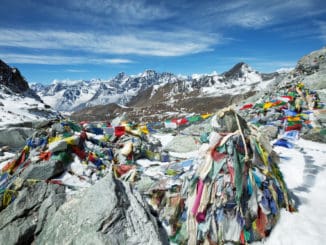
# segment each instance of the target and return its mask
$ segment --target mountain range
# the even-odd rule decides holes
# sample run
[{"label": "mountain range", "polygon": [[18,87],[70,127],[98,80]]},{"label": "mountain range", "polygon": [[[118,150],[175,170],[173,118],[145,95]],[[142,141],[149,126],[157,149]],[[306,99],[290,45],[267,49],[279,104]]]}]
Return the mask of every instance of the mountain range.
[{"label": "mountain range", "polygon": [[112,79],[107,81],[98,80],[84,81],[54,81],[51,85],[31,84],[31,88],[49,105],[55,109],[62,112],[73,112],[72,117],[78,120],[91,119],[95,118],[100,119],[111,118],[126,111],[131,119],[147,120],[151,121],[154,114],[156,119],[158,114],[163,118],[170,116],[174,114],[206,112],[210,112],[223,107],[228,104],[236,103],[241,100],[256,93],[264,88],[269,84],[284,77],[285,73],[278,73],[264,74],[254,70],[247,64],[242,62],[237,64],[228,71],[221,74],[211,74],[193,75],[188,77],[175,75],[167,72],[159,73],[153,70],[147,70],[140,74],[136,75],[128,75],[124,73],[120,73]]}]

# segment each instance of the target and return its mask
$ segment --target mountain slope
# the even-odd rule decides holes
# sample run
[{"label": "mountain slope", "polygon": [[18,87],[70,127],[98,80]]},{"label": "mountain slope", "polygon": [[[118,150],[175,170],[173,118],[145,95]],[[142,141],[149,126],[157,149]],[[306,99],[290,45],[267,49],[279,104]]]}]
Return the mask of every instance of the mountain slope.
[{"label": "mountain slope", "polygon": [[42,121],[52,119],[60,116],[59,113],[52,109],[40,99],[40,98],[34,91],[30,89],[28,83],[22,76],[18,69],[12,68],[0,60],[0,146],[4,145],[8,145],[12,147],[19,147],[25,144],[25,140],[33,133],[33,128],[42,122]]},{"label": "mountain slope", "polygon": [[1,125],[25,122],[34,120],[45,119],[57,116],[58,114],[42,101],[35,91],[30,89],[28,83],[23,77],[20,72],[17,68],[12,68],[2,61],[0,59],[0,125]]}]

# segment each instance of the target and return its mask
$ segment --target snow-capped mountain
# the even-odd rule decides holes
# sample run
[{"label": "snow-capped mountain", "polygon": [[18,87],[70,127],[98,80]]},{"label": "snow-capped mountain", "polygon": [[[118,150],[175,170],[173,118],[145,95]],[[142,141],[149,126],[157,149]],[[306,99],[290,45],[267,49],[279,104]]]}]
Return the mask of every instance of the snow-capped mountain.
[{"label": "snow-capped mountain", "polygon": [[134,76],[129,76],[124,73],[120,73],[114,78],[108,82],[103,84],[93,98],[86,103],[86,106],[102,105],[105,104],[114,103],[118,104],[125,105],[129,102],[131,98],[135,97],[141,92],[153,86],[163,86],[164,84],[177,82],[178,78],[176,76],[170,73],[158,73],[152,70],[146,70],[145,72]]},{"label": "snow-capped mountain", "polygon": [[131,98],[137,96],[142,91],[152,86],[162,86],[167,83],[172,83],[178,80],[176,76],[170,73],[158,73],[152,70],[146,70],[145,72],[134,76],[129,76],[124,73],[120,73],[113,79],[106,81],[98,80],[100,79],[89,81],[55,81],[50,85],[31,84],[31,87],[45,102],[54,108],[61,111],[73,111],[91,106],[113,103],[125,105],[129,102]]},{"label": "snow-capped mountain", "polygon": [[[220,75],[216,73],[205,75],[194,75],[191,77],[183,77],[168,73],[158,73],[153,70],[148,70],[137,75],[130,76],[124,73],[119,73],[115,78],[105,81],[98,80],[86,81],[56,81],[47,86],[35,84],[30,85],[43,100],[54,108],[61,111],[76,111],[87,107],[115,103],[120,105],[137,106],[142,106],[164,101],[171,106],[180,100],[180,97],[218,97],[231,94],[245,94],[259,89],[266,84],[263,75],[254,70],[248,65],[244,63],[239,63],[230,70]],[[272,76],[269,80],[273,80]]]},{"label": "snow-capped mountain", "polygon": [[45,103],[56,109],[60,111],[69,111],[81,104],[85,103],[93,98],[96,93],[101,87],[102,82],[99,80],[94,80],[92,81],[55,81],[50,85],[31,84],[31,88],[45,101]]},{"label": "snow-capped mountain", "polygon": [[[221,74],[197,75],[187,79],[180,79],[173,83],[169,83],[158,86],[154,86],[147,89],[140,93],[139,96],[133,98],[127,105],[141,107],[155,104],[168,105],[174,108],[186,108],[184,110],[198,112],[205,110],[211,111],[215,108],[220,108],[224,106],[228,103],[235,102],[236,97],[243,97],[254,94],[255,92],[264,88],[278,76],[278,74],[271,75],[267,78],[263,75],[254,70],[248,65],[244,63],[239,63],[227,72]],[[211,103],[206,103],[209,97]]]},{"label": "snow-capped mountain", "polygon": [[147,120],[151,121],[153,117],[165,118],[173,114],[189,113],[212,112],[223,107],[237,102],[255,94],[274,82],[279,75],[278,73],[268,74],[261,74],[253,69],[248,65],[244,63],[239,63],[227,72],[220,74],[217,73],[196,75],[185,77],[178,76],[168,73],[160,73],[150,70],[135,76],[128,76],[122,73],[110,81],[111,90],[101,89],[87,105],[101,105],[114,102],[112,98],[120,97],[120,106],[124,104],[128,108],[110,106],[98,107],[98,111],[87,107],[77,112],[73,112],[72,117],[77,120],[82,119],[90,119],[88,116],[93,117],[100,117],[105,120],[104,115],[116,115],[126,111],[132,120]]},{"label": "snow-capped mountain", "polygon": [[[248,65],[242,62],[237,64],[228,71],[220,74],[215,73],[209,74],[195,74],[191,76],[185,77],[178,76],[168,82],[150,83],[138,89],[137,96],[127,98],[129,102],[124,104],[128,107],[112,106],[114,105],[97,107],[97,110],[88,108],[72,114],[72,118],[79,120],[90,119],[96,117],[100,120],[107,118],[107,115],[116,116],[122,113],[126,112],[130,120],[143,121],[154,121],[186,114],[193,113],[214,112],[226,106],[241,104],[244,100],[249,101],[253,101],[265,94],[271,94],[270,93],[297,82],[302,82],[319,93],[321,101],[325,101],[326,97],[326,46],[301,58],[295,68],[287,71],[277,72],[266,74],[257,72]],[[121,74],[115,78],[115,82],[123,84],[130,82],[125,74]],[[138,75],[139,79],[143,76]]]}]

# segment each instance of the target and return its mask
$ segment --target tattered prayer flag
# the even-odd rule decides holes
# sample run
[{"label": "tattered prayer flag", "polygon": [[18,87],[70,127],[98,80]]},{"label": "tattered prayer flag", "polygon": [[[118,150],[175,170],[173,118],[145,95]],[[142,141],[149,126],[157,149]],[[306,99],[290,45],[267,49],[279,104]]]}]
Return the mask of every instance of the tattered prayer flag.
[{"label": "tattered prayer flag", "polygon": [[141,132],[145,134],[149,134],[149,130],[146,125],[142,125],[144,126],[140,126],[140,128]]},{"label": "tattered prayer flag", "polygon": [[212,116],[214,114],[207,113],[206,114],[202,114],[201,117],[202,119],[206,119]]},{"label": "tattered prayer flag", "polygon": [[184,125],[188,123],[188,120],[185,118],[180,118],[182,119],[178,119],[177,122],[178,125]]},{"label": "tattered prayer flag", "polygon": [[287,101],[293,101],[293,97],[291,96],[281,96],[281,98]]},{"label": "tattered prayer flag", "polygon": [[116,126],[114,129],[115,136],[119,137],[125,134],[125,126]]},{"label": "tattered prayer flag", "polygon": [[293,116],[295,117],[288,116],[287,119],[287,121],[291,121],[292,122],[297,121],[295,122],[300,121],[301,121],[301,118],[298,116]]},{"label": "tattered prayer flag", "polygon": [[177,124],[176,123],[169,120],[167,120],[166,122],[165,120],[164,126],[165,124],[165,128],[169,128],[176,129],[177,128]]},{"label": "tattered prayer flag", "polygon": [[240,110],[244,110],[249,109],[253,107],[253,104],[249,103],[251,104],[246,104],[241,107]]},{"label": "tattered prayer flag", "polygon": [[263,109],[268,109],[272,107],[273,106],[273,102],[266,102],[263,107]]}]

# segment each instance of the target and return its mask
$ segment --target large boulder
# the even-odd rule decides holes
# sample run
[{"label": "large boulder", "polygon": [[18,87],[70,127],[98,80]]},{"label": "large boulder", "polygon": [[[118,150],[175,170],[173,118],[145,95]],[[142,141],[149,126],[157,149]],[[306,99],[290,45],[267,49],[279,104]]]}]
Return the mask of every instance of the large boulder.
[{"label": "large boulder", "polygon": [[[48,161],[43,161],[29,164],[23,172],[22,171],[21,177],[25,179],[47,180],[51,178],[59,175],[63,173],[66,169],[68,165],[69,161],[64,161],[60,159],[59,160],[55,159],[51,159]],[[65,157],[69,159],[69,156]]]},{"label": "large boulder", "polygon": [[302,138],[313,141],[317,142],[326,143],[326,129],[320,129],[316,128],[309,131],[305,134],[302,135]]},{"label": "large boulder", "polygon": [[[173,152],[184,153],[190,152],[194,151],[198,149],[198,146],[196,140],[195,141],[194,137],[185,135],[178,135],[174,137],[174,139],[170,142],[169,142],[167,146],[164,147],[164,150]],[[186,145],[185,143],[186,141]]]},{"label": "large boulder", "polygon": [[15,244],[29,244],[33,242],[36,235],[41,231],[43,224],[47,222],[47,221],[65,201],[65,192],[63,186],[47,184],[44,182],[39,182],[35,184],[28,184],[26,181],[22,190],[18,192],[18,195],[14,202],[0,212],[0,241],[8,245]]},{"label": "large boulder", "polygon": [[91,187],[64,204],[54,215],[52,219],[45,225],[42,231],[36,240],[36,244],[135,244],[161,244],[166,237],[160,235],[159,228],[156,221],[151,214],[147,206],[138,192],[133,192],[128,185],[116,180],[109,174]]},{"label": "large boulder", "polygon": [[16,127],[14,128],[8,128],[0,129],[0,145],[7,145],[13,148],[19,148],[23,147],[26,143],[26,140],[33,134],[34,130],[35,129],[29,128],[20,128]]}]

